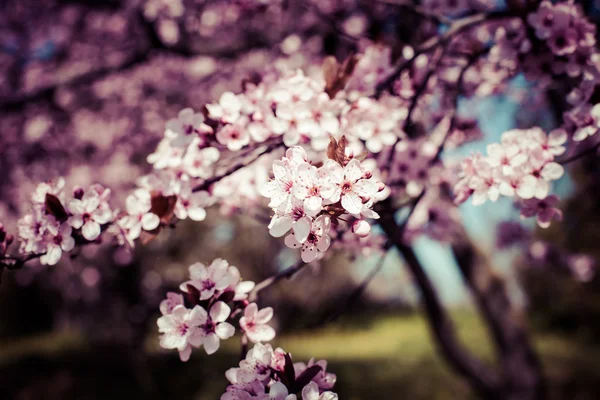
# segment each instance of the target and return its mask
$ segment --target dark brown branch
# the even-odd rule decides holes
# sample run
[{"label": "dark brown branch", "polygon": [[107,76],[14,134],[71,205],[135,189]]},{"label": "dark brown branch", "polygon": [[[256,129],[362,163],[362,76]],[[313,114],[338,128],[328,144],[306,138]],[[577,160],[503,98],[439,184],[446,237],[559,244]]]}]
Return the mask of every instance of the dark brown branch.
[{"label": "dark brown branch", "polygon": [[231,167],[224,172],[218,175],[212,177],[199,184],[192,189],[193,192],[207,190],[215,183],[227,177],[241,169],[253,163],[261,157],[284,145],[283,142],[278,140],[266,146],[264,150],[260,152],[251,159],[236,164]]},{"label": "dark brown branch", "polygon": [[306,266],[307,264],[301,260],[293,265],[266,279],[256,285],[250,293],[248,297],[248,301],[252,302],[256,300],[259,292],[275,284],[285,278],[290,278]]},{"label": "dark brown branch", "polygon": [[335,309],[335,311],[323,317],[315,323],[311,324],[310,328],[316,328],[336,320],[340,317],[347,311],[351,309],[360,298],[370,283],[383,267],[385,258],[388,253],[389,246],[386,244],[382,253],[377,263],[376,264],[356,288],[349,294],[344,302]]},{"label": "dark brown branch", "polygon": [[464,240],[451,246],[464,279],[474,297],[478,307],[494,340],[502,373],[503,382],[500,392],[503,392],[502,398],[513,399],[543,399],[545,395],[541,365],[530,343],[524,326],[518,315],[515,314],[509,299],[504,282],[500,277],[494,274],[486,263],[477,256],[475,248],[464,234]]},{"label": "dark brown branch", "polygon": [[391,89],[393,84],[405,69],[411,66],[415,58],[420,55],[434,49],[440,45],[444,45],[456,35],[468,29],[478,25],[484,22],[491,21],[508,17],[515,15],[506,11],[500,11],[498,12],[484,13],[468,16],[454,21],[446,32],[439,36],[435,36],[429,39],[416,49],[412,59],[402,61],[390,75],[383,81],[377,85],[375,97],[380,97],[383,92]]},{"label": "dark brown branch", "polygon": [[388,202],[387,211],[381,214],[380,225],[393,245],[399,250],[421,291],[424,306],[431,330],[436,339],[442,354],[455,370],[469,381],[472,386],[486,399],[499,399],[494,390],[499,385],[499,377],[488,367],[470,353],[459,340],[453,322],[438,297],[436,291],[412,249],[405,244],[402,238],[402,229],[396,224],[391,206]]},{"label": "dark brown branch", "polygon": [[600,146],[600,141],[599,141],[594,145],[584,150],[563,160],[558,161],[560,164],[565,165],[575,161],[595,152]]}]

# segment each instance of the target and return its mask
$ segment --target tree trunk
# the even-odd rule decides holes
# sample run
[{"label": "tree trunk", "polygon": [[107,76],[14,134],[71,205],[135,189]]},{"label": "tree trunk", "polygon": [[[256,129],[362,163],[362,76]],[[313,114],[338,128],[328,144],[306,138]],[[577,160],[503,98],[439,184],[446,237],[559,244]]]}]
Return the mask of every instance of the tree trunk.
[{"label": "tree trunk", "polygon": [[458,244],[452,246],[453,251],[463,277],[473,296],[490,332],[496,347],[501,375],[503,398],[514,400],[540,400],[545,398],[542,368],[528,337],[522,315],[518,314],[511,305],[504,280],[493,273],[488,264],[478,256],[472,244],[464,234],[464,240]]},{"label": "tree trunk", "polygon": [[525,329],[519,317],[512,308],[503,281],[492,273],[488,266],[476,260],[475,251],[471,242],[465,240],[459,245],[454,245],[453,250],[466,284],[476,300],[477,305],[490,332],[497,351],[498,364],[496,368],[491,368],[476,357],[460,342],[451,319],[437,295],[436,291],[412,249],[403,242],[403,228],[396,223],[393,212],[388,204],[387,210],[381,213],[380,224],[391,242],[403,256],[421,291],[422,299],[432,334],[442,355],[454,370],[466,379],[469,383],[484,399],[499,400],[541,400],[545,398],[542,369],[535,353],[531,346]]}]

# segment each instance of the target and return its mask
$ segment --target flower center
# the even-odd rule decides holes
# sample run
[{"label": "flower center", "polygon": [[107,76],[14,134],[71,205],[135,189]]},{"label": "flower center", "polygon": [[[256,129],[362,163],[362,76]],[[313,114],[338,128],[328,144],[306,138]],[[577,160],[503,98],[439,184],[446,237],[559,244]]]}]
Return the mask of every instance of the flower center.
[{"label": "flower center", "polygon": [[215,331],[216,325],[210,320],[200,327],[204,330],[205,334],[207,334],[214,333]]},{"label": "flower center", "polygon": [[189,326],[188,325],[184,323],[179,326],[179,334],[182,336],[186,335],[189,330]]},{"label": "flower center", "polygon": [[320,188],[316,186],[314,186],[309,189],[309,195],[312,196],[318,196],[320,193]]},{"label": "flower center", "polygon": [[318,239],[317,235],[313,232],[310,232],[308,236],[306,241],[310,243],[315,244],[317,243]]},{"label": "flower center", "polygon": [[346,193],[352,192],[353,187],[353,183],[347,180],[342,183],[341,188],[343,194],[348,194]]}]

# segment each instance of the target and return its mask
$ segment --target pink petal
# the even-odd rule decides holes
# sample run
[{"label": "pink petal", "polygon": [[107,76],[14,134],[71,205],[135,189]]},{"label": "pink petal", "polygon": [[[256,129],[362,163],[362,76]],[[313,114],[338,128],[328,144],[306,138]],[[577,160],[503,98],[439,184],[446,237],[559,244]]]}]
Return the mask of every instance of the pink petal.
[{"label": "pink petal", "polygon": [[354,192],[350,192],[342,196],[341,204],[345,210],[346,210],[351,214],[359,214],[363,207],[362,201],[360,197]]},{"label": "pink petal", "polygon": [[220,345],[220,341],[218,337],[215,333],[211,333],[205,337],[204,340],[203,345],[206,352],[209,355],[213,354],[219,349]]},{"label": "pink petal", "polygon": [[90,220],[83,225],[82,230],[82,234],[85,239],[89,241],[93,241],[99,237],[101,233],[101,228],[100,226],[97,222]]},{"label": "pink petal", "polygon": [[215,329],[215,332],[218,337],[223,340],[227,339],[231,337],[235,334],[235,329],[231,324],[226,322],[221,322],[223,323],[218,324]]},{"label": "pink petal", "polygon": [[293,225],[293,231],[296,239],[301,243],[305,242],[310,232],[311,225],[310,221],[308,217],[304,217],[296,221]]},{"label": "pink petal", "polygon": [[218,322],[223,322],[229,317],[231,310],[229,306],[221,301],[217,301],[211,308],[209,313],[211,318],[213,322],[217,323]]},{"label": "pink petal", "polygon": [[260,324],[265,324],[271,320],[273,316],[273,308],[271,307],[267,307],[257,312],[255,319],[255,323]]}]

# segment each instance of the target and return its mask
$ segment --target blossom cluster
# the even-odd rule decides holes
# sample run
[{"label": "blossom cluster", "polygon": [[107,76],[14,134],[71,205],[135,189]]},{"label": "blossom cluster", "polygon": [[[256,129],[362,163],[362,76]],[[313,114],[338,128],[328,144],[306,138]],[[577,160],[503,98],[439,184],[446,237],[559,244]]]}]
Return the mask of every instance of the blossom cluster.
[{"label": "blossom cluster", "polygon": [[273,310],[269,307],[259,310],[256,303],[248,303],[247,298],[249,293],[256,285],[251,281],[242,281],[239,270],[223,259],[217,258],[208,266],[198,262],[189,267],[190,279],[180,285],[181,293],[169,292],[166,299],[161,302],[160,309],[162,315],[157,322],[161,335],[160,346],[166,349],[177,349],[182,361],[187,361],[193,349],[203,346],[207,354],[213,354],[219,349],[221,340],[225,340],[235,335],[234,319],[240,315],[239,324],[241,330],[252,343],[271,341],[275,336],[275,330],[267,323],[273,318]]},{"label": "blossom cluster", "polygon": [[456,200],[459,204],[471,196],[474,205],[480,205],[488,200],[495,202],[500,195],[517,198],[524,201],[522,215],[526,217],[537,215],[540,226],[546,227],[551,219],[560,217],[560,213],[556,212],[553,207],[557,200],[556,196],[549,196],[551,182],[560,178],[564,172],[564,168],[554,160],[556,156],[565,152],[563,145],[568,137],[564,130],[555,130],[547,134],[539,127],[526,130],[511,130],[502,134],[501,142],[488,145],[486,157],[476,153],[462,162],[460,174],[461,178],[455,187]]},{"label": "blossom cluster", "polygon": [[329,233],[332,221],[347,215],[356,219],[352,226],[354,232],[359,236],[368,236],[371,227],[363,218],[379,218],[378,214],[372,209],[373,204],[381,199],[386,185],[375,180],[372,173],[357,158],[348,158],[340,147],[335,147],[331,158],[319,167],[310,163],[306,152],[300,147],[293,147],[287,150],[285,157],[273,163],[273,179],[264,186],[263,195],[271,199],[269,205],[275,213],[269,225],[270,234],[275,237],[281,237],[292,231],[285,239],[286,246],[293,248],[302,248],[301,257],[304,262],[311,262],[330,247]]},{"label": "blossom cluster", "polygon": [[576,105],[587,102],[600,75],[599,63],[600,59],[596,50],[595,26],[586,19],[579,5],[571,1],[554,3],[542,0],[537,9],[527,15],[526,21],[515,18],[498,27],[495,35],[497,43],[491,51],[491,58],[510,68],[521,68],[528,79],[548,85],[554,77],[565,76],[574,82],[571,93],[566,97],[571,104]]},{"label": "blossom cluster", "polygon": [[40,263],[54,266],[60,259],[63,252],[69,252],[78,244],[90,243],[98,240],[103,230],[114,220],[116,213],[109,204],[110,190],[98,184],[91,186],[87,191],[77,187],[69,197],[64,191],[65,182],[62,178],[54,182],[39,184],[32,196],[32,209],[18,221],[18,236],[20,240],[20,252],[26,254],[41,254]]},{"label": "blossom cluster", "polygon": [[337,400],[339,396],[330,390],[334,386],[336,379],[335,375],[326,371],[327,364],[325,360],[316,361],[312,359],[307,363],[293,363],[291,355],[280,348],[273,349],[269,344],[256,344],[247,354],[244,360],[240,362],[239,367],[230,369],[226,372],[226,376],[230,383],[225,393],[221,396],[221,400],[294,400],[298,399],[307,400]]}]

